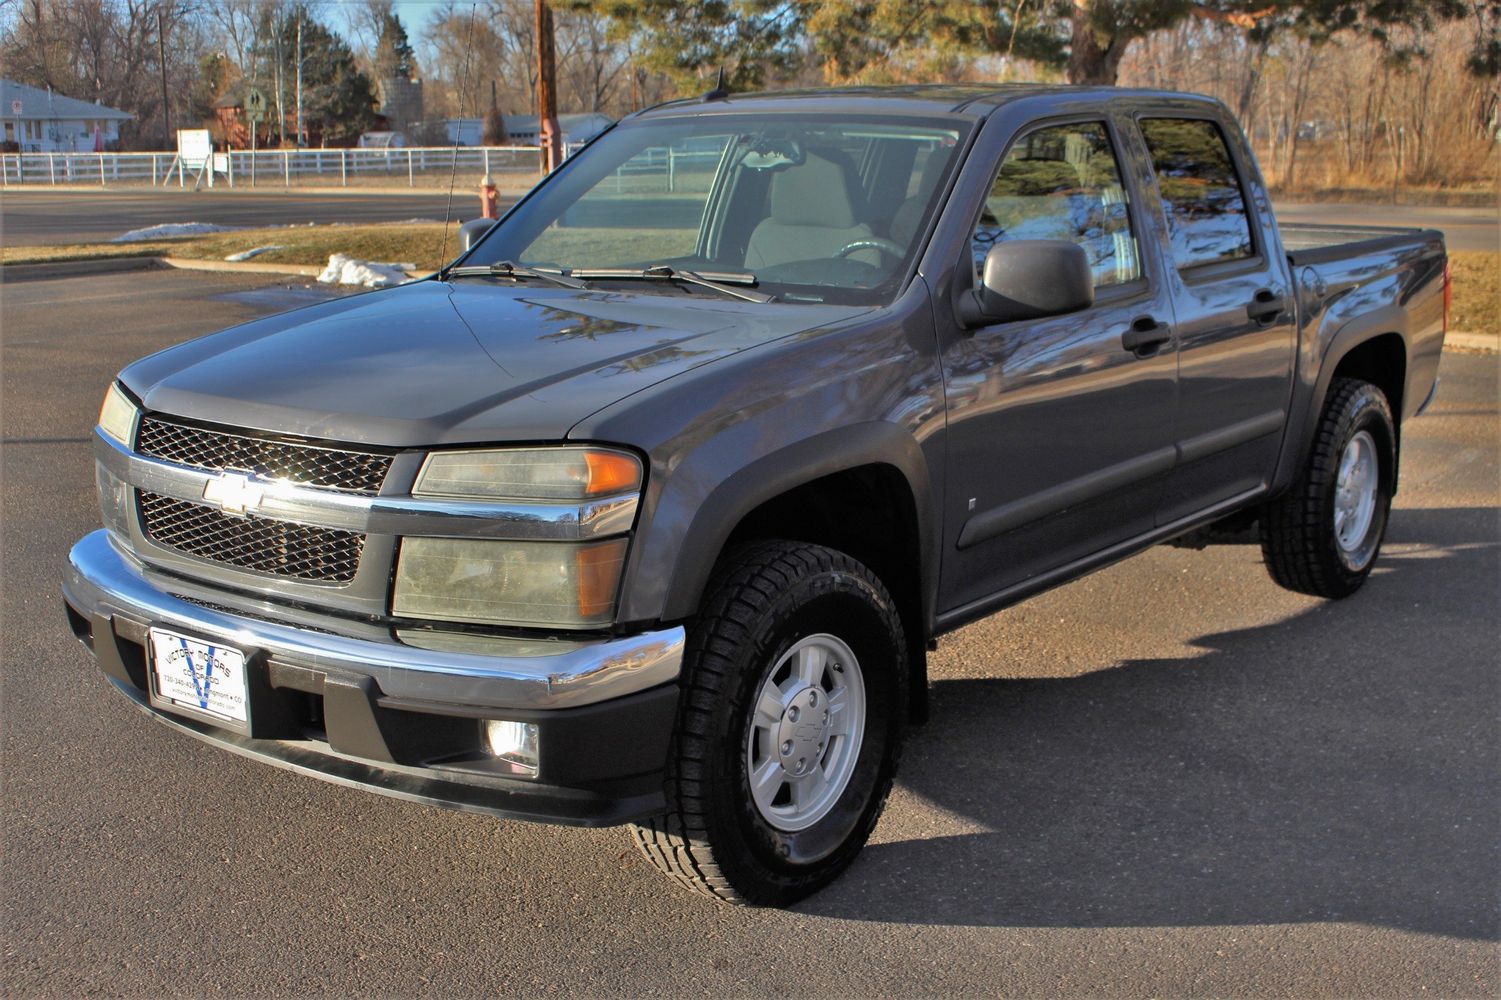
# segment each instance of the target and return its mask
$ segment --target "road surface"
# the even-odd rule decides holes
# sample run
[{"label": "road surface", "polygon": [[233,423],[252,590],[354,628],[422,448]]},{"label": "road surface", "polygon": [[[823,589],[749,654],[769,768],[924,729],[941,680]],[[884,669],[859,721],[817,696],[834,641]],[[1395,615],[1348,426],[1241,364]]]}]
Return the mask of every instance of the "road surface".
[{"label": "road surface", "polygon": [[[264,226],[308,223],[401,221],[412,218],[444,219],[448,198],[443,193],[383,194],[344,194],[321,192],[202,192],[122,190],[102,192],[22,190],[11,188],[0,197],[0,242],[10,246],[106,241],[129,230],[167,222],[200,222],[231,226]],[[1501,250],[1501,219],[1496,208],[1457,208],[1343,204],[1279,204],[1279,217],[1290,221],[1366,225],[1388,225],[1438,228],[1445,231],[1451,250]],[[466,185],[454,193],[453,217],[467,220],[478,215],[478,196]]]},{"label": "road surface", "polygon": [[169,731],[114,694],[65,626],[57,582],[70,543],[97,525],[88,437],[105,385],[119,366],[152,349],[319,294],[232,276],[163,271],[8,284],[3,293],[3,666],[0,677],[4,780],[1,979],[6,995],[785,996],[1496,996],[1501,812],[1498,491],[1497,359],[1446,354],[1441,396],[1404,436],[1403,482],[1382,562],[1368,587],[1347,602],[1323,603],[1276,589],[1250,547],[1153,551],[947,636],[933,661],[933,719],[910,738],[896,792],[867,852],[833,888],[787,912],[728,909],[676,889],[640,859],[622,831],[548,828],[405,804],[258,765]]},{"label": "road surface", "polygon": [[1501,207],[1462,207],[1383,205],[1348,203],[1278,203],[1275,208],[1278,219],[1286,222],[1431,228],[1444,232],[1448,249],[1458,251],[1501,251]]},{"label": "road surface", "polygon": [[[197,222],[240,227],[304,224],[397,222],[415,218],[443,221],[448,204],[447,194],[428,192],[409,194],[344,194],[320,192],[216,192],[122,190],[105,192],[55,192],[8,189],[0,198],[0,241],[9,246],[105,242],[130,230],[171,222]],[[466,187],[453,195],[453,218],[466,220],[479,215],[478,195]]]}]

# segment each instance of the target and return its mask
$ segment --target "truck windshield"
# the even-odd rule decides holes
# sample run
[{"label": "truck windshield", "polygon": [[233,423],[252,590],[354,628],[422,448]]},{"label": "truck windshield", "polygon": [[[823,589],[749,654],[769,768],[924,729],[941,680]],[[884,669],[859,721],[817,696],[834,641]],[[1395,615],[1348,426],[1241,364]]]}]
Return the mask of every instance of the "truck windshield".
[{"label": "truck windshield", "polygon": [[566,162],[561,172],[523,202],[464,259],[465,267],[505,262],[584,277],[595,287],[630,281],[632,287],[667,294],[703,294],[681,282],[631,281],[654,267],[736,278],[782,301],[876,304],[891,299],[903,279],[970,125],[955,119],[730,113],[624,124],[606,134]]}]

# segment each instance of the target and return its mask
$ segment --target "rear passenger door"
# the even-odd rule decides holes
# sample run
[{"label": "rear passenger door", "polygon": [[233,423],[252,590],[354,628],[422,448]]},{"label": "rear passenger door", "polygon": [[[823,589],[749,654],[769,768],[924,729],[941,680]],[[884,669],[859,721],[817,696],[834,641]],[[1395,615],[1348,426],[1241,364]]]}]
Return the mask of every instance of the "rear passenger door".
[{"label": "rear passenger door", "polygon": [[1180,110],[1138,114],[1139,137],[1151,162],[1165,217],[1169,278],[1174,288],[1178,357],[1179,406],[1176,435],[1180,458],[1157,519],[1162,525],[1267,487],[1279,453],[1291,387],[1296,336],[1293,291],[1288,267],[1262,189],[1247,183],[1249,161],[1236,129],[1227,129],[1208,107],[1196,113]]},{"label": "rear passenger door", "polygon": [[[1164,481],[1174,462],[1173,433],[1176,363],[1171,334],[1171,305],[1154,244],[1144,238],[1134,179],[1122,169],[1117,129],[1102,112],[1098,117],[1040,123],[1018,134],[995,167],[984,206],[970,231],[973,265],[980,265],[993,244],[1011,239],[1064,239],[1080,244],[1093,262],[1096,303],[1088,310],[1044,319],[995,324],[964,332],[944,351],[950,449],[945,517],[946,549],[939,610],[959,619],[999,595],[1152,529]],[[1134,353],[1122,340],[1133,330],[1157,330],[1160,342]]]}]

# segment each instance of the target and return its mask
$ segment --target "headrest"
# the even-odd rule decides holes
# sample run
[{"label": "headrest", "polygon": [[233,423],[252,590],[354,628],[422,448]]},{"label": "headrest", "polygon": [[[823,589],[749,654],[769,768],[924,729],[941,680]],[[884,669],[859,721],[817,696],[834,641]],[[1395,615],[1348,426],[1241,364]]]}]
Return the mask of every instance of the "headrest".
[{"label": "headrest", "polygon": [[821,153],[807,150],[803,162],[773,174],[770,189],[771,214],[774,221],[785,225],[840,229],[848,229],[857,224],[850,187],[851,166],[838,163]]}]

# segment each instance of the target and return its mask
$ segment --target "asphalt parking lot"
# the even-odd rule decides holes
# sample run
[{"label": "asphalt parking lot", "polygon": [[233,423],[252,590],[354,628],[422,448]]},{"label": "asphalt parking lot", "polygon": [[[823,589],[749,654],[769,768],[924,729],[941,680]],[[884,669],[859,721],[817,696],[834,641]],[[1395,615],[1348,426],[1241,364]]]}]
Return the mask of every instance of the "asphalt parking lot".
[{"label": "asphalt parking lot", "polygon": [[676,890],[638,857],[622,831],[537,827],[396,802],[257,765],[169,732],[114,695],[65,626],[57,585],[69,545],[97,524],[88,436],[106,383],[121,365],[154,349],[321,294],[240,276],[156,271],[9,284],[0,289],[3,636],[0,719],[3,736],[3,979],[6,995],[365,995],[1240,996],[1496,996],[1501,965],[1501,427],[1496,356],[1446,354],[1434,410],[1406,428],[1402,487],[1379,570],[1360,595],[1339,604],[1301,598],[1274,587],[1253,548],[1159,549],[947,636],[933,662],[933,720],[911,737],[897,790],[868,850],[839,884],[790,911],[730,910]]}]

